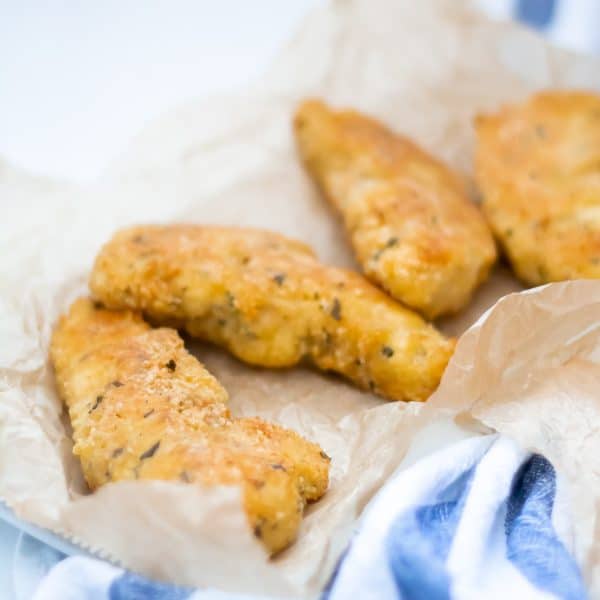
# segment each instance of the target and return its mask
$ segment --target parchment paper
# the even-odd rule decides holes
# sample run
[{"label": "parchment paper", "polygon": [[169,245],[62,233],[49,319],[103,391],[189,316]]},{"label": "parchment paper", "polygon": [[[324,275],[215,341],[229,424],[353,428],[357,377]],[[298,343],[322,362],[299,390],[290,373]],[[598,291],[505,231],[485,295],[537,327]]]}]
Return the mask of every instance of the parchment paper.
[{"label": "parchment paper", "polygon": [[[593,594],[600,595],[600,453],[598,430],[600,419],[600,282],[571,282],[508,296],[462,337],[439,389],[426,405],[388,403],[355,389],[340,380],[303,369],[276,372],[251,369],[216,350],[195,343],[192,348],[229,389],[233,413],[271,418],[320,443],[333,458],[330,491],[307,512],[297,544],[271,562],[247,530],[237,489],[208,489],[164,482],[130,482],[107,485],[92,496],[85,492],[46,358],[51,327],[73,298],[84,291],[93,256],[113,230],[128,223],[177,220],[266,226],[309,242],[327,263],[354,265],[337,220],[314,190],[296,159],[290,128],[292,110],[300,99],[310,94],[367,111],[418,140],[424,146],[468,175],[472,164],[472,115],[543,87],[576,86],[600,89],[600,64],[547,47],[540,38],[514,25],[492,23],[455,0],[338,0],[315,12],[260,84],[238,95],[193,103],[151,125],[95,185],[84,187],[34,177],[0,162],[0,199],[4,214],[0,252],[0,495],[19,516],[59,532],[106,557],[149,576],[195,586],[215,586],[228,591],[305,597],[316,593],[325,583],[348,540],[362,508],[403,459],[413,434],[439,417],[478,421],[513,437],[525,447],[544,453],[570,482],[573,491],[574,549]],[[440,324],[446,332],[461,333],[500,296],[522,288],[504,267],[500,267],[465,312]]]}]

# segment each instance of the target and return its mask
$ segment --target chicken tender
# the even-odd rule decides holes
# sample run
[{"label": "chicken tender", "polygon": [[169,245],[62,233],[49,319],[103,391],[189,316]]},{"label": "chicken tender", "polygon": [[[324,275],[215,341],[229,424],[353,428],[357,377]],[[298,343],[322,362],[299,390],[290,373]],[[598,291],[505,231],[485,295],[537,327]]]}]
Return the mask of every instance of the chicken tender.
[{"label": "chicken tender", "polygon": [[296,433],[255,418],[232,418],[227,407],[227,393],[214,377],[186,350],[177,332],[170,328],[153,329],[136,314],[129,311],[110,311],[100,308],[88,299],[80,299],[73,304],[67,316],[63,317],[54,332],[51,344],[51,358],[54,365],[59,393],[67,405],[73,428],[74,452],[80,459],[84,475],[91,489],[112,481],[139,479],[173,480],[208,485],[239,485],[243,489],[245,509],[255,534],[272,553],[289,545],[296,537],[305,503],[320,498],[328,486],[329,458],[318,446],[305,440]]},{"label": "chicken tender", "polygon": [[457,312],[468,303],[474,291],[486,278],[496,258],[496,250],[492,235],[481,213],[468,198],[462,181],[445,166],[408,140],[393,133],[378,122],[354,111],[333,111],[320,101],[305,101],[297,110],[294,125],[299,150],[306,167],[328,200],[341,215],[358,261],[367,277],[397,299],[430,319]]},{"label": "chicken tender", "polygon": [[290,367],[304,361],[345,376],[361,387],[395,400],[424,400],[435,390],[455,345],[416,314],[399,305],[356,273],[321,265],[308,246],[275,233],[260,230],[186,225],[136,227],[121,231],[102,249],[95,263],[90,284],[93,296],[110,308],[128,308],[143,311],[151,321],[185,329],[189,334],[227,348],[233,355],[250,364],[266,367]]},{"label": "chicken tender", "polygon": [[536,94],[522,105],[506,107],[494,115],[481,116],[476,119],[477,140],[476,167],[477,180],[482,193],[482,208],[518,277],[529,285],[576,278],[600,278],[600,96],[591,93],[555,91]]}]

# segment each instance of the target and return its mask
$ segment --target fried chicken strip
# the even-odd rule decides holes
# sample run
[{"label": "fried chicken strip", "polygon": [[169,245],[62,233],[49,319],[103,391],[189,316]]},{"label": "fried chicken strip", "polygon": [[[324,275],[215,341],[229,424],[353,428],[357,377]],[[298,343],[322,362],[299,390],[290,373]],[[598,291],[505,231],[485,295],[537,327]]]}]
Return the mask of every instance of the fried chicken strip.
[{"label": "fried chicken strip", "polygon": [[357,259],[365,275],[395,298],[431,319],[458,311],[468,303],[474,291],[486,278],[496,258],[496,251],[492,235],[481,214],[468,198],[462,181],[446,166],[426,153],[409,140],[393,133],[378,122],[354,111],[334,111],[320,101],[310,100],[300,105],[294,120],[294,129],[300,154],[308,170],[328,200],[341,215]]},{"label": "fried chicken strip", "polygon": [[477,141],[476,162],[477,181],[481,190],[483,211],[519,278],[530,285],[577,278],[600,278],[600,95],[580,92],[552,91],[537,94],[521,105],[504,107],[495,115],[479,116],[476,120]]},{"label": "fried chicken strip", "polygon": [[137,227],[121,231],[100,251],[92,273],[90,285],[94,297],[110,308],[129,308],[142,311],[153,321],[184,329],[192,335],[227,348],[233,355],[250,364],[267,367],[289,367],[304,361],[341,374],[363,388],[372,390],[390,399],[425,400],[435,389],[455,345],[416,314],[399,305],[356,273],[321,265],[307,245],[272,232],[251,229],[182,225]]},{"label": "fried chicken strip", "polygon": [[305,503],[320,498],[328,486],[329,459],[319,446],[304,439],[294,432],[256,418],[232,418],[227,407],[227,393],[215,378],[186,350],[177,332],[168,328],[153,329],[132,311],[109,311],[98,307],[88,299],[79,299],[60,321],[54,332],[51,344],[51,355],[60,395],[67,405],[73,428],[74,452],[80,459],[84,475],[92,490],[110,481],[141,479],[173,480],[208,485],[239,485],[243,489],[245,509],[254,532],[271,553],[288,546],[296,537]]}]

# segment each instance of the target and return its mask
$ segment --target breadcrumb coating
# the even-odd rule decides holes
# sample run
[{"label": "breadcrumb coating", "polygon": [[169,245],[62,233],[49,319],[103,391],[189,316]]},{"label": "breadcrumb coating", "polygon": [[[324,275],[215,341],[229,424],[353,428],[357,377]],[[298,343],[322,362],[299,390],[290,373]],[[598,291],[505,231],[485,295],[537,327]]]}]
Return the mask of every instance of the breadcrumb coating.
[{"label": "breadcrumb coating", "polygon": [[430,319],[457,312],[469,302],[475,289],[486,279],[496,258],[496,250],[491,232],[479,210],[468,198],[463,181],[447,167],[406,138],[394,133],[375,120],[352,110],[333,111],[321,101],[309,100],[301,104],[294,119],[294,129],[300,154],[309,172],[327,199],[341,216],[359,264],[367,277],[398,300]]},{"label": "breadcrumb coating", "polygon": [[288,367],[304,362],[341,374],[359,386],[394,400],[425,400],[436,388],[454,347],[454,342],[447,339],[418,315],[398,304],[358,274],[320,264],[308,246],[272,232],[244,228],[185,225],[135,227],[119,231],[98,255],[89,283],[94,297],[110,308],[140,310],[153,322],[174,326],[227,349],[238,358],[250,364],[271,368]]},{"label": "breadcrumb coating", "polygon": [[481,190],[483,211],[518,277],[527,284],[534,285],[569,279],[600,277],[600,95],[582,92],[550,91],[535,95],[520,105],[504,107],[494,115],[479,116],[475,122],[477,135],[476,166],[477,182]]},{"label": "breadcrumb coating", "polygon": [[254,533],[271,553],[289,545],[296,537],[306,502],[319,499],[328,487],[329,458],[318,445],[307,441],[294,432],[256,418],[233,418],[227,407],[227,393],[215,378],[186,350],[177,332],[168,328],[153,329],[136,313],[129,311],[110,311],[99,307],[90,300],[83,298],[76,301],[57,325],[51,341],[51,356],[60,395],[67,405],[73,429],[74,453],[79,457],[86,480],[92,490],[111,481],[142,479],[172,480],[207,485],[240,485],[243,491],[245,510]]}]

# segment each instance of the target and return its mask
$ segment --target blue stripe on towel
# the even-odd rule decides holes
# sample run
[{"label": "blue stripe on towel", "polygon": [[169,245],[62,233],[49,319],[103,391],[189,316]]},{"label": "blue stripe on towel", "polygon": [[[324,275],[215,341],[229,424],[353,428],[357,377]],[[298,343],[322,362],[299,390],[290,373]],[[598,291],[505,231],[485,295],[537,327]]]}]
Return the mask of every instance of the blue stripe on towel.
[{"label": "blue stripe on towel", "polygon": [[108,593],[109,600],[184,600],[190,596],[194,590],[157,582],[149,580],[130,572],[124,572],[121,576],[117,577],[111,584]]},{"label": "blue stripe on towel", "polygon": [[438,496],[438,503],[421,507],[413,512],[404,513],[393,522],[385,540],[386,552],[389,566],[397,585],[401,597],[412,598],[426,598],[430,600],[450,600],[450,579],[445,566],[447,556],[468,494],[475,469],[471,468],[459,477]]},{"label": "blue stripe on towel", "polygon": [[565,600],[580,600],[587,597],[581,575],[575,562],[557,536],[552,524],[552,513],[556,491],[556,473],[550,462],[540,455],[533,455],[516,473],[508,503],[505,524],[505,530],[507,538],[507,557],[535,586],[551,593]]},{"label": "blue stripe on towel", "polygon": [[554,18],[556,10],[556,4],[555,0],[518,0],[516,8],[516,17],[521,21],[533,27],[540,29],[548,27]]}]

